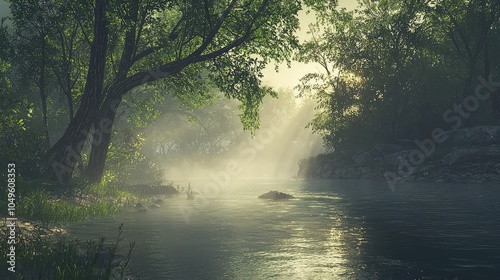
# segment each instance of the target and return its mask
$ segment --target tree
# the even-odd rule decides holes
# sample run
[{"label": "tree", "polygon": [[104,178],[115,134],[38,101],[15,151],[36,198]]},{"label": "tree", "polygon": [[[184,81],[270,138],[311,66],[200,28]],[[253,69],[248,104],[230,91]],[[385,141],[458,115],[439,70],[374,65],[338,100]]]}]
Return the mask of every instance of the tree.
[{"label": "tree", "polygon": [[[429,6],[429,14],[433,15],[434,26],[445,35],[454,49],[456,54],[456,59],[464,63],[463,83],[463,97],[473,94],[476,82],[475,78],[481,76],[486,80],[490,80],[490,75],[493,75],[492,62],[493,58],[491,53],[492,43],[494,41],[495,29],[498,29],[500,16],[500,5],[499,1],[485,0],[461,1],[453,1],[446,0],[439,1],[434,5]],[[497,89],[496,91],[491,92],[492,112],[494,117],[500,118],[500,94]]]},{"label": "tree", "polygon": [[[79,26],[79,16],[75,16],[72,6],[77,4],[72,2],[49,0],[38,1],[28,0],[10,1],[11,17],[14,26],[13,39],[15,60],[13,67],[27,92],[31,92],[31,87],[37,88],[41,106],[42,125],[44,129],[46,145],[50,148],[50,136],[56,132],[54,136],[57,136],[57,123],[49,124],[51,120],[59,118],[59,113],[67,113],[70,121],[74,114],[74,107],[80,96],[83,77],[82,73],[86,70],[82,63],[86,57],[84,55],[88,50],[84,29]],[[61,108],[58,93],[62,93],[67,102],[68,108]],[[38,105],[35,109],[35,114],[38,114]]]},{"label": "tree", "polygon": [[[362,0],[358,9],[352,12],[344,11],[320,11],[318,23],[311,29],[312,39],[301,46],[298,59],[307,62],[315,62],[322,66],[324,73],[310,73],[303,78],[299,88],[303,94],[313,93],[319,101],[318,112],[311,125],[317,131],[322,132],[328,145],[343,149],[359,149],[375,142],[395,141],[401,138],[430,137],[429,133],[437,126],[447,130],[454,127],[443,118],[443,112],[454,103],[461,103],[464,97],[475,93],[474,78],[480,76],[487,81],[498,74],[499,56],[489,50],[498,39],[499,9],[498,1],[479,0],[467,1],[425,1],[407,0],[403,1],[385,0],[378,1]],[[499,107],[497,90],[491,93],[494,116]],[[468,120],[469,125],[481,123],[477,116]]]},{"label": "tree", "polygon": [[164,109],[161,118],[148,130],[147,139],[150,149],[149,154],[160,161],[176,162],[188,159],[206,163],[216,159],[221,155],[226,153],[240,141],[243,136],[242,124],[238,120],[238,113],[236,104],[230,100],[225,100],[223,96],[219,96],[202,108],[196,107],[183,107],[171,101],[171,105]]},{"label": "tree", "polygon": [[19,1],[11,3],[10,7],[13,15],[13,19],[16,27],[16,59],[18,62],[16,65],[18,70],[24,79],[32,81],[38,89],[42,108],[42,123],[47,147],[50,147],[50,141],[48,123],[47,101],[48,97],[48,74],[47,67],[50,48],[48,41],[48,37],[51,31],[50,21],[52,20],[43,2],[33,1]]},{"label": "tree", "polygon": [[[324,69],[323,73],[312,73],[305,76],[298,88],[304,94],[313,93],[318,99],[318,114],[311,124],[315,130],[324,133],[328,144],[337,148],[354,148],[366,145],[368,140],[376,142],[396,139],[401,136],[400,129],[404,114],[417,105],[420,93],[419,84],[422,78],[422,69],[426,67],[425,46],[427,39],[425,32],[426,24],[423,13],[423,7],[419,1],[386,1],[360,1],[360,9],[352,12],[346,10],[322,12],[318,23],[311,28],[312,39],[302,45],[298,57],[301,61],[318,63]],[[363,137],[370,133],[370,138]]]},{"label": "tree", "polygon": [[[75,165],[81,155],[83,145],[93,127],[93,143],[86,175],[93,181],[100,182],[111,137],[112,126],[116,115],[116,110],[126,94],[136,87],[164,79],[189,78],[194,84],[203,79],[199,76],[204,75],[229,97],[239,99],[243,104],[243,124],[249,129],[257,118],[257,106],[265,95],[270,93],[270,89],[262,88],[259,80],[263,67],[272,60],[280,61],[288,58],[289,52],[298,44],[292,32],[298,28],[297,13],[301,6],[299,1],[262,0],[258,1],[150,1],[132,0],[128,2],[96,0],[94,8],[92,45],[90,51],[86,83],[79,107],[62,137],[50,150],[50,170],[59,180],[67,180],[71,178]],[[194,66],[205,68],[209,72],[200,72],[188,77],[181,77],[184,70]]]},{"label": "tree", "polygon": [[40,129],[42,126],[40,122],[33,117],[34,105],[20,92],[18,87],[12,82],[17,79],[13,65],[15,61],[13,58],[14,48],[13,39],[9,31],[2,21],[0,28],[0,163],[5,166],[9,163],[13,163],[24,168],[19,172],[23,175],[30,174],[35,177],[40,174],[40,164],[47,148],[44,139],[44,132]]}]

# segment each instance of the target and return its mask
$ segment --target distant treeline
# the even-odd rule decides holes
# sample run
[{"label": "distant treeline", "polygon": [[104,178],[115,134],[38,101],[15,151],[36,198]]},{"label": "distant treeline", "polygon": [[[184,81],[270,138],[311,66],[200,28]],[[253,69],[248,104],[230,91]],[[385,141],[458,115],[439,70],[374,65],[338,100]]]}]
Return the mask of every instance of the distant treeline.
[{"label": "distant treeline", "polygon": [[319,13],[319,20],[312,28],[312,39],[301,46],[298,59],[304,62],[315,62],[322,66],[323,72],[305,75],[299,88],[303,94],[311,94],[319,100],[318,112],[311,125],[315,130],[325,135],[324,139],[328,146],[346,150],[369,146],[374,143],[391,142],[401,139],[421,139],[429,137],[432,130],[439,127],[445,130],[481,124],[499,124],[500,114],[500,21],[500,2],[492,0],[456,0],[429,1],[409,0],[405,1],[384,0],[380,1],[360,1],[356,11],[336,10],[325,10]]},{"label": "distant treeline", "polygon": [[[244,129],[253,130],[259,126],[259,107],[265,96],[278,96],[276,90],[261,85],[262,71],[269,63],[295,60],[320,64],[324,72],[307,74],[297,87],[301,94],[318,99],[317,114],[309,125],[324,136],[326,146],[351,150],[369,144],[405,138],[425,137],[437,126],[447,129],[478,124],[498,124],[500,101],[498,89],[500,53],[500,34],[499,30],[500,2],[492,0],[429,1],[407,0],[360,1],[359,9],[354,11],[341,10],[331,0],[187,1],[143,1],[9,0],[11,14],[8,27],[2,23],[0,30],[0,165],[16,162],[22,177],[49,177],[64,182],[77,176],[93,182],[147,178],[155,180],[161,177],[160,167],[152,160],[151,153],[159,154],[163,158],[180,153],[179,149],[191,149],[191,155],[220,153],[240,139],[240,133],[230,133],[238,126],[224,118],[212,117],[210,111],[223,115],[230,110],[217,101],[223,96],[237,101],[239,119]],[[310,9],[318,18],[312,26],[310,39],[301,44],[294,34],[299,26],[298,11]],[[172,119],[166,130],[146,140],[146,130],[156,119],[167,123],[169,115]],[[174,133],[186,119],[198,125],[198,130],[183,131],[192,136],[188,142]],[[148,140],[152,145],[148,151],[143,148]],[[221,104],[222,107],[206,107],[210,104]]]}]

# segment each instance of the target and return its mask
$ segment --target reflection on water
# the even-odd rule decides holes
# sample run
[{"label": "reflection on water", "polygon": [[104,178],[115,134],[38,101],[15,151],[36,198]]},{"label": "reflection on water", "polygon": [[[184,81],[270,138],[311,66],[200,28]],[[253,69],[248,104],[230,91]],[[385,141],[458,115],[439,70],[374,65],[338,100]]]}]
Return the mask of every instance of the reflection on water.
[{"label": "reflection on water", "polygon": [[[182,198],[167,200],[162,207],[143,213],[124,211],[115,218],[70,226],[74,234],[82,238],[93,238],[103,235],[114,236],[118,223],[125,222],[126,241],[137,241],[130,267],[133,279],[455,279],[493,279],[500,274],[500,224],[499,193],[494,186],[412,185],[401,186],[393,194],[383,182],[351,181],[249,181],[234,184],[209,201],[209,205],[190,218],[190,223],[186,223],[178,207],[190,207],[192,202]],[[257,196],[270,190],[278,190],[293,194],[297,199],[281,202],[260,201]]]}]

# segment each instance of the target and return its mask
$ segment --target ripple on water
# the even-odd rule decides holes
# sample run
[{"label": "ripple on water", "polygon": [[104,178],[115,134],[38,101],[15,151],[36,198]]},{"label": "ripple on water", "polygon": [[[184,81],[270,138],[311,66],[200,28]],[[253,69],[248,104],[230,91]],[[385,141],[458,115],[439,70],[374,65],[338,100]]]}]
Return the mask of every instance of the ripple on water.
[{"label": "ripple on water", "polygon": [[[475,279],[472,273],[483,272],[483,279],[495,279],[500,273],[497,265],[500,261],[500,229],[499,192],[491,189],[471,188],[443,184],[431,187],[416,184],[398,187],[394,193],[382,182],[332,181],[297,182],[266,181],[258,183],[246,182],[225,191],[190,216],[190,223],[185,222],[179,208],[192,209],[192,202],[179,198],[165,201],[161,207],[141,214],[124,212],[119,214],[116,219],[75,225],[75,235],[93,238],[102,234],[114,236],[119,223],[124,222],[126,241],[137,241],[130,265],[132,274],[139,279],[360,279],[451,279],[458,275],[460,279]],[[270,190],[280,190],[294,195],[296,199],[280,202],[261,201],[257,196]]]}]

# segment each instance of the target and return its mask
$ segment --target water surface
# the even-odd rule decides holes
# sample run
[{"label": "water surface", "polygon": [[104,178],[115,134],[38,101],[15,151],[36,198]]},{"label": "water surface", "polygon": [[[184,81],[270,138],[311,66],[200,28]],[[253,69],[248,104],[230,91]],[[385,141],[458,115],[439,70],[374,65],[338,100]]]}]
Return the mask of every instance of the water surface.
[{"label": "water surface", "polygon": [[[130,263],[130,274],[135,279],[500,279],[500,190],[494,184],[470,185],[442,184],[409,184],[397,186],[394,192],[383,182],[351,180],[322,180],[304,181],[282,180],[249,180],[232,183],[218,194],[204,200],[198,199],[194,201],[181,197],[168,200],[159,208],[141,214],[131,210],[119,213],[115,218],[71,225],[70,230],[80,238],[96,238],[103,234],[113,238],[121,221],[125,224],[125,241],[135,241],[136,245]],[[257,196],[270,190],[280,190],[294,195],[296,199],[280,202],[260,200]],[[204,183],[192,182],[193,187],[203,188]]]}]

